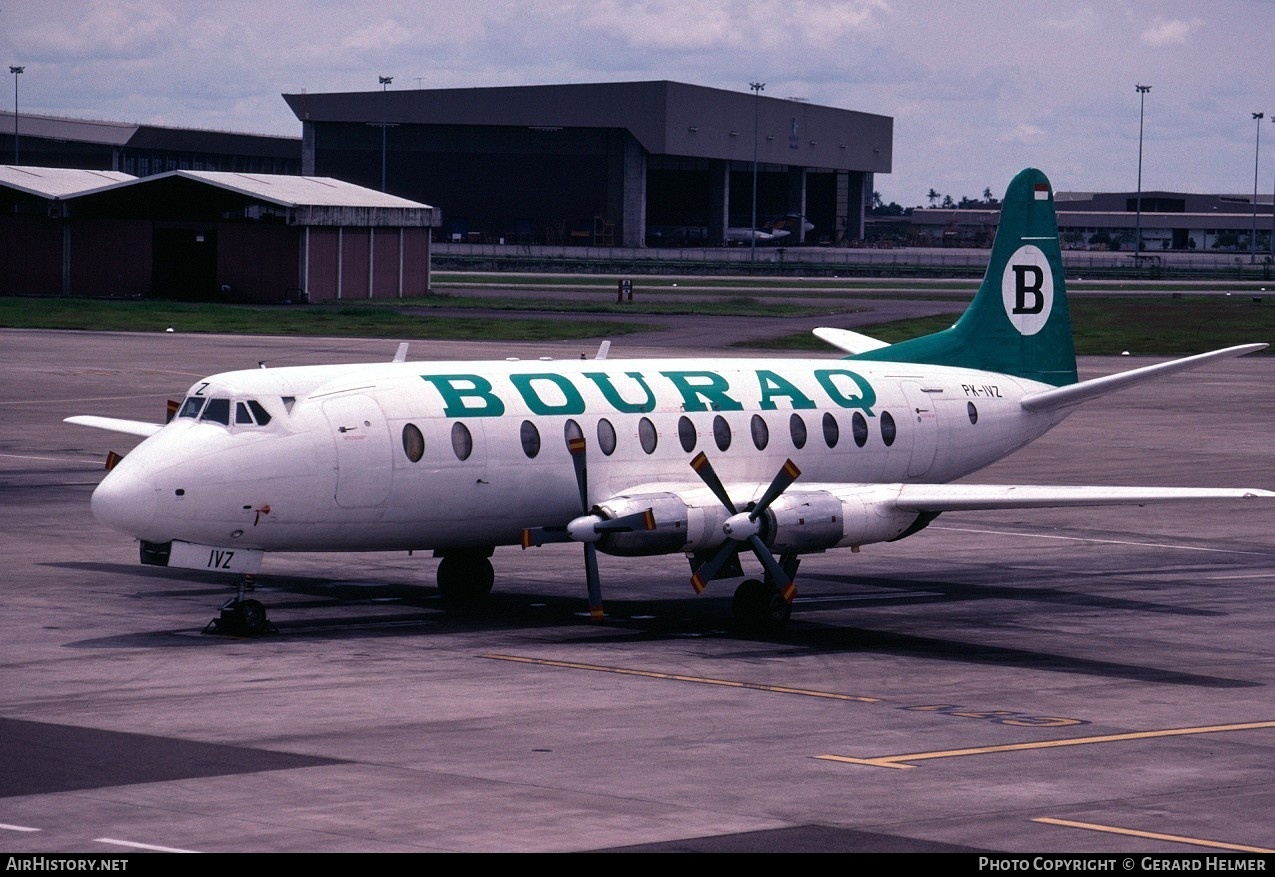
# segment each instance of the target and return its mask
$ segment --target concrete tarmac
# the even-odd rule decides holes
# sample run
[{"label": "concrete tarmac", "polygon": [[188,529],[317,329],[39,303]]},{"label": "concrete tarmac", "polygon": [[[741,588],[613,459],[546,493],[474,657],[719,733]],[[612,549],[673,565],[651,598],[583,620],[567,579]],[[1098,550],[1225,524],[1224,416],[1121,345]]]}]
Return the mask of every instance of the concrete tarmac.
[{"label": "concrete tarmac", "polygon": [[[733,581],[694,595],[685,558],[600,558],[608,618],[588,622],[579,546],[496,550],[497,588],[482,611],[446,611],[438,599],[430,555],[269,555],[253,595],[267,605],[278,633],[251,639],[203,633],[233,583],[213,574],[139,566],[134,542],[95,523],[88,506],[107,451],[127,452],[133,439],[61,423],[74,413],[157,420],[197,377],[230,368],[390,358],[398,341],[52,332],[0,330],[0,522],[5,602],[0,624],[0,850],[7,852],[410,852],[739,851],[1236,854],[1275,849],[1275,503],[1250,501],[1103,509],[952,513],[902,542],[806,557],[790,628],[775,638],[743,638],[727,628]],[[1086,404],[1045,438],[970,479],[1002,483],[1275,486],[1275,356],[1225,361]],[[590,345],[412,344],[409,359],[577,356]],[[611,357],[681,353],[656,334],[615,341]],[[1137,357],[1082,360],[1082,378],[1148,363]]]}]

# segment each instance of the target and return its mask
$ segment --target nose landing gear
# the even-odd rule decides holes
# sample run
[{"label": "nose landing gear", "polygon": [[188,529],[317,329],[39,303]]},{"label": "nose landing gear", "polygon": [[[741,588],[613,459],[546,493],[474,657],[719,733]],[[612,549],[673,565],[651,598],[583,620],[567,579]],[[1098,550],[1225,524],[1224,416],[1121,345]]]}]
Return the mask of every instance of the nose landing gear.
[{"label": "nose landing gear", "polygon": [[252,575],[244,575],[238,582],[236,596],[226,601],[220,608],[218,617],[211,620],[205,628],[204,633],[220,633],[242,636],[258,636],[268,633],[278,633],[277,629],[268,619],[266,609],[260,601],[253,599],[244,599],[245,593],[255,588],[255,581]]}]

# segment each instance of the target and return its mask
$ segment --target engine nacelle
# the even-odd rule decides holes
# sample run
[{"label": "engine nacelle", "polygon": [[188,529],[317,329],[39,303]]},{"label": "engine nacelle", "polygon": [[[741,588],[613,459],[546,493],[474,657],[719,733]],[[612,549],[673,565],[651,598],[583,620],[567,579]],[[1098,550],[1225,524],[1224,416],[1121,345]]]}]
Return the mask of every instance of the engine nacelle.
[{"label": "engine nacelle", "polygon": [[[919,514],[894,508],[895,489],[877,485],[849,486],[829,485],[802,488],[793,487],[774,500],[764,515],[760,535],[778,554],[815,552],[836,547],[854,546],[897,539],[917,528]],[[652,531],[605,532],[596,544],[599,551],[622,556],[642,556],[676,552],[699,552],[718,548],[728,538],[723,528],[731,514],[708,489],[681,492],[657,491],[618,495],[595,507],[606,518],[617,518],[651,509],[657,526]]]},{"label": "engine nacelle", "polygon": [[789,552],[804,553],[838,547],[855,546],[898,539],[915,525],[919,516],[916,512],[896,509],[892,503],[898,491],[882,486],[846,486],[823,489],[790,490],[775,500],[768,510],[772,523],[767,542],[780,554]]},{"label": "engine nacelle", "polygon": [[618,495],[594,507],[607,518],[616,518],[652,509],[656,528],[648,531],[606,532],[597,543],[598,551],[621,556],[643,556],[697,550],[721,545],[726,539],[722,527],[730,513],[708,489],[679,492],[657,491]]}]

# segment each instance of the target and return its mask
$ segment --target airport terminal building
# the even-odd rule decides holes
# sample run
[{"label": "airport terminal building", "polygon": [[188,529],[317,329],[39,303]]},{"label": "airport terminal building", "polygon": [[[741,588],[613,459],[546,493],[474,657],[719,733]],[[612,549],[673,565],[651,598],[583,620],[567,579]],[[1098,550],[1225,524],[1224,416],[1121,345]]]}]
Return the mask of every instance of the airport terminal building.
[{"label": "airport terminal building", "polygon": [[[813,229],[800,224],[788,243],[842,243],[861,239],[875,174],[891,171],[893,120],[889,117],[816,105],[797,99],[764,96],[764,91],[731,91],[667,81],[633,82],[283,95],[302,125],[302,174],[334,177],[434,205],[443,213],[443,242],[550,244],[582,244],[636,248],[664,243],[723,244],[730,228],[762,226],[764,219],[804,215]],[[757,223],[753,223],[755,179]]]}]

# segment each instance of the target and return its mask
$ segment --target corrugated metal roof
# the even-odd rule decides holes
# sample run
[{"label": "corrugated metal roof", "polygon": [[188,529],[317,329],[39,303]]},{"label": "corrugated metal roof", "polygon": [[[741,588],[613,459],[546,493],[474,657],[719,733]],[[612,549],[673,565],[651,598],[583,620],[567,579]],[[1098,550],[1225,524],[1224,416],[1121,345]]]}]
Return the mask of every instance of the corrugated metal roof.
[{"label": "corrugated metal roof", "polygon": [[[136,133],[140,126],[136,124],[96,120],[79,119],[33,114],[24,112],[19,115],[19,135],[80,142],[97,143],[118,146],[126,144]],[[12,130],[14,112],[0,110],[0,130]]]},{"label": "corrugated metal roof", "polygon": [[203,181],[242,194],[288,207],[303,207],[307,206],[330,207],[429,209],[430,205],[412,201],[328,177],[308,177],[289,175],[255,174],[231,172],[178,170],[160,176],[179,176]]},{"label": "corrugated metal roof", "polygon": [[0,165],[0,185],[34,195],[51,199],[65,197],[124,182],[135,180],[134,176],[120,172],[91,170],[8,165]]}]

